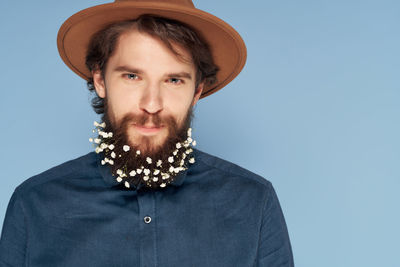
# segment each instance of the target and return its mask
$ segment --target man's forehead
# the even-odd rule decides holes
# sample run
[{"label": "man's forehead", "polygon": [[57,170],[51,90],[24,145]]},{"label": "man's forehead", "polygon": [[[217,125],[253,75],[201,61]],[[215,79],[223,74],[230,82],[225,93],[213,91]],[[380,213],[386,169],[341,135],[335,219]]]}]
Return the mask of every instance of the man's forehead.
[{"label": "man's forehead", "polygon": [[[157,36],[153,36],[147,33],[139,31],[135,29],[135,30],[126,31],[119,36],[116,42],[114,52],[110,59],[114,57],[114,59],[118,59],[119,65],[122,67],[139,69],[140,67],[135,65],[134,62],[129,61],[133,58],[138,59],[144,62],[153,59],[159,61],[169,59],[170,67],[172,68],[178,65],[182,67],[185,66],[188,68],[194,68],[194,65],[191,53],[177,42],[170,41],[167,43],[162,40]],[[175,72],[180,70],[174,70]]]}]

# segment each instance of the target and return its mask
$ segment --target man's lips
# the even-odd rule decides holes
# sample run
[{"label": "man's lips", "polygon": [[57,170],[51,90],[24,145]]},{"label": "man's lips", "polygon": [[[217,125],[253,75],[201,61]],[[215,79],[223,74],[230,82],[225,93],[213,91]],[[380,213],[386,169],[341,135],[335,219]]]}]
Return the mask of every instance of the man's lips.
[{"label": "man's lips", "polygon": [[152,125],[139,125],[133,124],[133,127],[140,133],[144,135],[151,135],[156,134],[164,128],[164,126],[162,125],[158,126]]}]

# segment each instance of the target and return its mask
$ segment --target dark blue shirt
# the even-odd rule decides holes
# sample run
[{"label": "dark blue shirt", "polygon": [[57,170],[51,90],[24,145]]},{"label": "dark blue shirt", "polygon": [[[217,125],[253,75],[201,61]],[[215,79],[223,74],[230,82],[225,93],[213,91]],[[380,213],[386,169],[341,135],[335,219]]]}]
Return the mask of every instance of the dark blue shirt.
[{"label": "dark blue shirt", "polygon": [[290,243],[283,215],[276,195],[270,182],[236,165],[199,151],[195,150],[196,162],[171,185],[157,191],[127,189],[117,182],[111,174],[109,167],[100,164],[100,156],[93,152],[53,168],[29,179],[17,187],[10,201],[4,222],[0,244],[0,266],[48,266],[89,267],[144,266],[148,267],[157,266],[200,266],[230,267],[235,266],[294,266]]}]

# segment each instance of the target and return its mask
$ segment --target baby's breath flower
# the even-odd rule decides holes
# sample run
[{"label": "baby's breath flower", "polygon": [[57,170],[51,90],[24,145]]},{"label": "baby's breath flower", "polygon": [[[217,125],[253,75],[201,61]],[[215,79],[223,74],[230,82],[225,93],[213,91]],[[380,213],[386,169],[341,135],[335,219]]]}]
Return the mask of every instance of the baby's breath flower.
[{"label": "baby's breath flower", "polygon": [[105,122],[101,122],[103,123],[99,124],[100,127],[105,128],[106,127],[106,123]]},{"label": "baby's breath flower", "polygon": [[113,133],[111,132],[109,132],[108,135],[109,137],[113,137]]},{"label": "baby's breath flower", "polygon": [[192,143],[193,139],[190,137],[187,139],[189,143]]},{"label": "baby's breath flower", "polygon": [[171,155],[168,159],[168,162],[173,163],[174,161],[173,157]]},{"label": "baby's breath flower", "polygon": [[123,148],[124,151],[126,152],[130,150],[130,147],[128,145],[124,145]]},{"label": "baby's breath flower", "polygon": [[147,157],[146,160],[148,164],[151,164],[152,163],[152,159],[149,157]]},{"label": "baby's breath flower", "polygon": [[123,172],[121,169],[118,169],[116,172],[117,174],[121,176]]},{"label": "baby's breath flower", "polygon": [[125,182],[125,187],[130,188],[130,184],[126,181]]},{"label": "baby's breath flower", "polygon": [[98,127],[100,124],[96,121],[94,121],[94,126]]},{"label": "baby's breath flower", "polygon": [[91,142],[93,142],[93,138],[89,138],[89,142],[93,143]]},{"label": "baby's breath flower", "polygon": [[182,147],[181,143],[177,143],[176,146],[177,150],[178,149]]},{"label": "baby's breath flower", "polygon": [[99,147],[96,147],[95,151],[97,154],[101,152]]},{"label": "baby's breath flower", "polygon": [[108,147],[108,145],[104,143],[103,142],[100,146],[101,149],[104,149]]},{"label": "baby's breath flower", "polygon": [[144,176],[143,179],[145,181],[149,180],[149,176]]},{"label": "baby's breath flower", "polygon": [[114,151],[111,153],[111,157],[113,158],[116,158],[116,155]]},{"label": "baby's breath flower", "polygon": [[173,153],[174,156],[176,156],[178,152],[178,150],[174,150]]},{"label": "baby's breath flower", "polygon": [[189,163],[193,164],[195,161],[195,159],[194,158],[190,158],[189,161]]},{"label": "baby's breath flower", "polygon": [[144,171],[143,171],[146,176],[150,174],[150,170],[148,169],[144,169]]},{"label": "baby's breath flower", "polygon": [[94,138],[94,142],[97,144],[100,144],[101,140],[102,139],[97,138],[95,140]]},{"label": "baby's breath flower", "polygon": [[101,162],[102,165],[105,165],[106,163],[103,159]]},{"label": "baby's breath flower", "polygon": [[160,160],[158,160],[156,164],[157,168],[158,167],[162,165],[162,161]]},{"label": "baby's breath flower", "polygon": [[111,150],[112,150],[116,147],[112,144],[111,144],[107,147]]},{"label": "baby's breath flower", "polygon": [[142,154],[141,153],[140,150],[137,150],[136,153],[138,155]]},{"label": "baby's breath flower", "polygon": [[154,175],[158,175],[160,172],[160,170],[156,169],[153,173]]},{"label": "baby's breath flower", "polygon": [[134,176],[136,175],[136,172],[133,170],[128,174],[133,177]]},{"label": "baby's breath flower", "polygon": [[196,146],[197,143],[195,139],[194,141],[193,139],[192,146]]},{"label": "baby's breath flower", "polygon": [[161,183],[160,186],[161,187],[163,188],[167,185],[165,183]]},{"label": "baby's breath flower", "polygon": [[121,177],[117,177],[117,179],[116,179],[119,183],[122,182],[123,179]]},{"label": "baby's breath flower", "polygon": [[142,173],[142,169],[139,168],[136,170],[137,174],[141,174]]},{"label": "baby's breath flower", "polygon": [[109,160],[109,164],[112,165],[114,164],[114,161],[113,160]]},{"label": "baby's breath flower", "polygon": [[156,182],[158,181],[158,177],[153,177],[153,181]]},{"label": "baby's breath flower", "polygon": [[171,172],[174,172],[174,167],[172,166],[170,166],[169,171],[169,172],[173,173]]}]

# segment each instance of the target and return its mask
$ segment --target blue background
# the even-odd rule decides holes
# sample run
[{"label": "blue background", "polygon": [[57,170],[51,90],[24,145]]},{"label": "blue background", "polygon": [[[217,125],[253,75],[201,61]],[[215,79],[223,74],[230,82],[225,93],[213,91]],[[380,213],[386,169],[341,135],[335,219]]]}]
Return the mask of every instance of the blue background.
[{"label": "blue background", "polygon": [[[245,40],[248,50],[248,61],[242,73],[224,89],[200,101],[196,110],[194,132],[200,149],[234,162],[263,176],[272,182],[279,196],[289,229],[296,265],[300,267],[400,266],[398,258],[400,233],[399,191],[400,187],[400,128],[399,81],[400,61],[399,50],[400,2],[387,0],[289,1],[259,1],[203,0],[194,2],[199,8],[217,15],[235,27]],[[58,29],[65,19],[81,9],[105,2],[84,0],[62,1],[46,0],[34,1],[1,1],[0,10],[1,140],[0,222],[3,220],[7,205],[14,188],[26,179],[51,167],[91,151],[92,147],[88,141],[96,115],[91,109],[85,83],[62,63],[56,48],[56,37]]]}]

